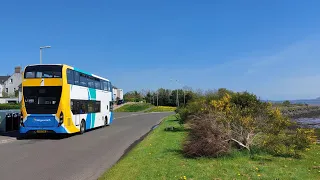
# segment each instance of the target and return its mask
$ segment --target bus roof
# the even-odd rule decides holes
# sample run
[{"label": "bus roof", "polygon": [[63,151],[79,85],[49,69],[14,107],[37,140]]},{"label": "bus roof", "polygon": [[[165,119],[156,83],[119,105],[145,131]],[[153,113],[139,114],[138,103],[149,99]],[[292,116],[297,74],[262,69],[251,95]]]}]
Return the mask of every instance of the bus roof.
[{"label": "bus roof", "polygon": [[[73,69],[82,73],[93,76],[94,77],[107,81],[109,81],[109,80],[100,76],[93,74],[87,72],[73,67]],[[46,65],[52,65],[63,66],[64,65],[72,67],[72,66],[65,64],[30,64],[32,65],[27,65],[27,67],[30,66]]]},{"label": "bus roof", "polygon": [[29,65],[26,66],[32,66],[45,65],[56,65],[63,66],[65,64],[33,64]]},{"label": "bus roof", "polygon": [[92,74],[91,75],[93,76],[100,79],[107,81],[110,81],[107,79],[102,77]]}]

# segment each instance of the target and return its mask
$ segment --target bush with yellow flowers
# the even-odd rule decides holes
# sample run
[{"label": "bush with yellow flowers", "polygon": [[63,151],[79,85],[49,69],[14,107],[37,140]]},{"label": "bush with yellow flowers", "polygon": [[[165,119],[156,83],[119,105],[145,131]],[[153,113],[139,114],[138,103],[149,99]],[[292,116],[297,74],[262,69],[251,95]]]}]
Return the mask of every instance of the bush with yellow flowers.
[{"label": "bush with yellow flowers", "polygon": [[184,145],[184,151],[187,156],[210,156],[215,157],[230,153],[232,146],[241,149],[246,148],[252,156],[252,147],[273,153],[274,155],[287,156],[297,156],[300,152],[307,148],[315,141],[313,130],[298,129],[290,130],[289,128],[292,124],[289,118],[282,115],[279,109],[273,108],[270,103],[262,102],[254,95],[247,92],[239,93],[229,93],[224,91],[224,94],[215,96],[211,94],[209,100],[204,97],[191,102],[184,109],[179,109],[180,113],[186,121],[190,125],[191,129],[188,137]]}]

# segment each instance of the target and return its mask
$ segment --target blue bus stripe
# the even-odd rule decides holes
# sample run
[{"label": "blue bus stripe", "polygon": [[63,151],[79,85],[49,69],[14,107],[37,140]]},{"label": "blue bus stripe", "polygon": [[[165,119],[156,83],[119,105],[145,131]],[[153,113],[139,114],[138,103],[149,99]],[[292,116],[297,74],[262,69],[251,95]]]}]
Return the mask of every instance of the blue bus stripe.
[{"label": "blue bus stripe", "polygon": [[86,123],[86,128],[87,130],[91,128],[91,114],[87,114]]},{"label": "blue bus stripe", "polygon": [[74,70],[84,74],[89,75],[91,76],[92,74],[82,70],[75,68],[74,69]]}]

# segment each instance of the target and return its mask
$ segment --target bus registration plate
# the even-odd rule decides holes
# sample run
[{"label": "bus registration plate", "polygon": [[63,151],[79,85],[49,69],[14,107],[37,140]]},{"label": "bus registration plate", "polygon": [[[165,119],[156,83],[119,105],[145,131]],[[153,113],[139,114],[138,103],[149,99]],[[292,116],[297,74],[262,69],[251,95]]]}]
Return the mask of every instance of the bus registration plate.
[{"label": "bus registration plate", "polygon": [[35,132],[40,133],[46,133],[48,131],[44,130],[38,130]]}]

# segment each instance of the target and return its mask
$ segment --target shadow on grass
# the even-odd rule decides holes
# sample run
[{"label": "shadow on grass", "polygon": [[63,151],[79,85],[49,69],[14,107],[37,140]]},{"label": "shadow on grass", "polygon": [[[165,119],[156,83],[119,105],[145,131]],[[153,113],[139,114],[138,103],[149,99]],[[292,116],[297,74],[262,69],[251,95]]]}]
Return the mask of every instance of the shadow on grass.
[{"label": "shadow on grass", "polygon": [[169,132],[189,132],[190,130],[185,128],[182,126],[177,127],[173,126],[168,126],[164,128],[164,131]]},{"label": "shadow on grass", "polygon": [[167,120],[167,122],[179,122],[179,120],[177,119],[171,119]]},{"label": "shadow on grass", "polygon": [[184,152],[183,154],[183,150],[179,149],[168,149],[164,151],[166,152],[164,153],[169,153],[175,155],[182,155],[183,157]]}]

